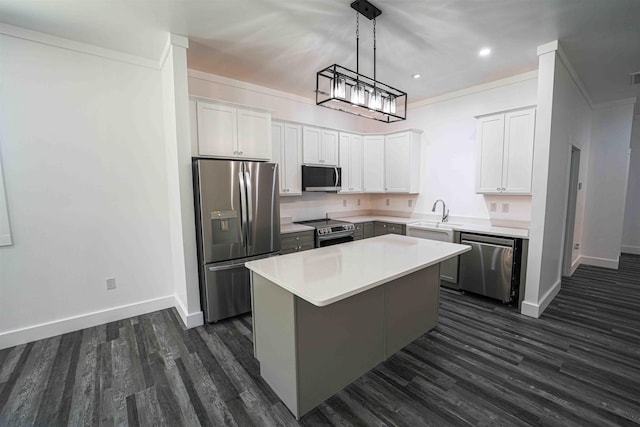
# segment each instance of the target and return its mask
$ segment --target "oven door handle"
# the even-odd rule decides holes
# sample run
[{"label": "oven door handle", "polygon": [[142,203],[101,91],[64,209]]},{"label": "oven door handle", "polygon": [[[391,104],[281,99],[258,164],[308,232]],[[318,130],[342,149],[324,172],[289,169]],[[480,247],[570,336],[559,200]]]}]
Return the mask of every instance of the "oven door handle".
[{"label": "oven door handle", "polygon": [[354,233],[353,230],[348,230],[350,231],[345,231],[332,233],[328,235],[319,235],[318,237],[318,241],[322,241],[329,240],[342,237],[353,236]]}]

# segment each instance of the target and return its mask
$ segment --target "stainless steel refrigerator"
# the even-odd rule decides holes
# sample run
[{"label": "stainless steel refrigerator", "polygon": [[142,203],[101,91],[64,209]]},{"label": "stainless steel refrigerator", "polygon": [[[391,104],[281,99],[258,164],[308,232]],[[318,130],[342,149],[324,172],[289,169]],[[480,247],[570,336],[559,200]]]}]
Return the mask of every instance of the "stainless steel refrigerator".
[{"label": "stainless steel refrigerator", "polygon": [[201,303],[207,323],[251,311],[250,274],[244,266],[245,261],[277,255],[280,249],[280,230],[278,165],[273,163],[193,158],[194,191],[201,299]]}]

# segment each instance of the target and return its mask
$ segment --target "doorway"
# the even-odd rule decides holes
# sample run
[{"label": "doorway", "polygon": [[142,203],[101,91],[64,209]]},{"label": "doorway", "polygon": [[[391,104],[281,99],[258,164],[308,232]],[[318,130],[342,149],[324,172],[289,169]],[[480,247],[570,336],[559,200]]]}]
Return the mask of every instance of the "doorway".
[{"label": "doorway", "polygon": [[574,236],[576,213],[576,208],[579,183],[580,149],[574,146],[571,147],[569,180],[567,204],[567,213],[566,218],[562,273],[563,276],[570,276],[572,273],[572,258],[574,242]]}]

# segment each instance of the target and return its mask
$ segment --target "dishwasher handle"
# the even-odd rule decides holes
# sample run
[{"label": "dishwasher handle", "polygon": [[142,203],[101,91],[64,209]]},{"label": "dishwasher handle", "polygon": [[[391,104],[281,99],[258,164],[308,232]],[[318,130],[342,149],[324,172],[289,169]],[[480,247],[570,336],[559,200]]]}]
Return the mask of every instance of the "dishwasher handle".
[{"label": "dishwasher handle", "polygon": [[510,238],[503,238],[481,235],[471,234],[465,233],[461,233],[460,240],[461,238],[461,243],[469,242],[468,243],[472,242],[484,244],[488,244],[501,247],[508,247],[515,248],[515,240]]}]

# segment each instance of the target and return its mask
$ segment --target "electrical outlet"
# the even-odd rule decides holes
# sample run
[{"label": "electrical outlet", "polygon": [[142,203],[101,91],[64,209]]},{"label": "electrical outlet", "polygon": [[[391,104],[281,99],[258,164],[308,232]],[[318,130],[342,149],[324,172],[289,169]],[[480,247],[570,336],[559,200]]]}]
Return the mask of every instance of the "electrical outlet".
[{"label": "electrical outlet", "polygon": [[345,199],[343,199],[343,207],[346,207],[347,205],[347,200]]},{"label": "electrical outlet", "polygon": [[502,203],[501,206],[501,212],[504,213],[509,213],[509,204],[507,203]]},{"label": "electrical outlet", "polygon": [[386,206],[389,206],[390,204],[390,199],[387,198],[386,201]]},{"label": "electrical outlet", "polygon": [[360,206],[361,204],[361,200],[359,199],[357,199],[357,206]]},{"label": "electrical outlet", "polygon": [[577,250],[581,249],[580,248],[580,243],[575,243],[574,245],[574,249]]},{"label": "electrical outlet", "polygon": [[112,290],[116,288],[116,279],[113,277],[109,278],[106,278],[107,290]]},{"label": "electrical outlet", "polygon": [[409,199],[408,202],[408,207],[411,208],[413,203],[413,200]]},{"label": "electrical outlet", "polygon": [[578,184],[578,190],[581,190],[582,188],[582,184],[580,181]]},{"label": "electrical outlet", "polygon": [[489,207],[490,212],[497,212],[497,203],[495,202],[491,202],[490,205],[490,209]]}]

